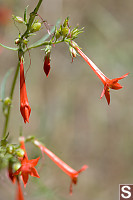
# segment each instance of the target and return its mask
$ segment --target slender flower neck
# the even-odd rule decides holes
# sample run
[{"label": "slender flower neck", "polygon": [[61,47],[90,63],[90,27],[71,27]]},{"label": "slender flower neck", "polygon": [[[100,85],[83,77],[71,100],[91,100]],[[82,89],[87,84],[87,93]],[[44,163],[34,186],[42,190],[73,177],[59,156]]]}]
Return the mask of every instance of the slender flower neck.
[{"label": "slender flower neck", "polygon": [[95,73],[103,83],[104,85],[108,79],[109,80],[101,71],[88,57],[84,54],[78,46],[73,43],[72,44],[72,45],[77,51],[81,56],[88,64]]},{"label": "slender flower neck", "polygon": [[20,182],[18,176],[17,178],[17,193],[16,200],[24,200],[24,198],[21,187]]},{"label": "slender flower neck", "polygon": [[47,154],[48,157],[63,171],[69,176],[70,176],[71,180],[70,189],[70,194],[72,194],[72,184],[76,184],[77,183],[77,179],[79,174],[80,173],[88,168],[88,167],[89,166],[85,165],[78,171],[75,170],[68,165],[58,157],[52,152],[39,142],[40,141],[34,140],[34,144],[38,147],[40,148],[40,150],[46,154]]}]

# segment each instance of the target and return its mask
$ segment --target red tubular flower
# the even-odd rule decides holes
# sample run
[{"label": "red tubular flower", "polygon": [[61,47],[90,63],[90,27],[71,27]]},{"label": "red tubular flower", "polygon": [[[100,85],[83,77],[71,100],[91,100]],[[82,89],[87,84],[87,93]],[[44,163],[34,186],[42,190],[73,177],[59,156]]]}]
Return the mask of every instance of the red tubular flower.
[{"label": "red tubular flower", "polygon": [[86,56],[76,44],[76,43],[73,42],[72,45],[77,51],[81,56],[87,63],[95,73],[102,82],[104,84],[104,88],[101,94],[100,100],[105,94],[106,99],[108,103],[109,106],[110,102],[110,93],[109,88],[116,90],[120,89],[123,87],[117,82],[120,80],[126,77],[126,75],[127,77],[129,73],[126,74],[120,77],[121,78],[110,79],[104,75],[98,67]]},{"label": "red tubular flower", "polygon": [[50,70],[50,53],[47,53],[44,60],[44,67],[43,68],[46,75],[48,77]]},{"label": "red tubular flower", "polygon": [[34,177],[40,178],[40,177],[36,169],[35,168],[35,167],[37,164],[40,158],[41,157],[35,158],[37,159],[28,160],[28,158],[25,148],[24,142],[24,138],[23,137],[19,138],[21,139],[20,144],[21,142],[21,147],[25,152],[25,154],[22,160],[21,161],[21,167],[12,175],[19,175],[20,171],[21,173],[21,175],[24,185],[25,188],[28,181],[28,176],[30,175]]},{"label": "red tubular flower", "polygon": [[88,167],[89,166],[85,165],[78,171],[75,170],[69,166],[63,161],[59,158],[53,153],[39,142],[36,140],[35,139],[34,143],[36,146],[40,148],[42,152],[46,153],[56,165],[60,168],[69,176],[70,176],[71,180],[70,189],[70,194],[72,194],[72,184],[76,184],[77,183],[77,179],[79,174],[80,173],[88,168]]},{"label": "red tubular flower", "polygon": [[30,108],[27,96],[26,87],[24,73],[23,61],[21,58],[20,63],[20,108],[21,114],[23,118],[25,123],[28,122],[29,124],[29,119],[31,111],[31,108]]}]

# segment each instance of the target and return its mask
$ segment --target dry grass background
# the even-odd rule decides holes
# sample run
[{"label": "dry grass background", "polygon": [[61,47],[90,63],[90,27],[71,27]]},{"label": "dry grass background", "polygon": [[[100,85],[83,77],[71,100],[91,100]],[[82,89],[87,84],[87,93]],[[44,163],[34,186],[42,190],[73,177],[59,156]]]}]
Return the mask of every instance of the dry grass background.
[{"label": "dry grass background", "polygon": [[[79,176],[78,183],[73,189],[73,195],[69,197],[69,186],[70,180],[46,155],[42,171],[38,170],[41,177],[39,180],[31,178],[24,193],[27,200],[40,200],[44,199],[49,200],[66,199],[81,200],[118,200],[118,184],[123,183],[133,183],[133,108],[132,77],[133,53],[133,0],[84,0],[80,1],[76,0],[44,0],[39,12],[41,16],[51,24],[54,24],[60,16],[63,22],[65,17],[70,16],[70,23],[72,27],[79,24],[79,27],[85,27],[84,31],[76,41],[81,46],[83,50],[100,68],[109,78],[116,78],[130,71],[130,76],[120,82],[125,87],[118,91],[111,90],[111,104],[109,107],[105,99],[99,100],[103,87],[100,81],[85,62],[79,56],[71,64],[71,58],[68,51],[68,47],[63,44],[59,45],[52,49],[51,60],[51,66],[52,68],[48,79],[43,72],[43,61],[44,53],[38,49],[31,51],[32,64],[27,76],[26,81],[29,100],[32,110],[29,124],[24,124],[19,111],[19,79],[17,83],[14,98],[9,129],[12,141],[16,142],[19,134],[20,126],[23,126],[23,135],[34,135],[46,144],[47,147],[55,153],[73,168],[78,170],[84,164],[89,165],[89,168]],[[17,65],[17,57],[16,52],[12,52],[8,50],[4,50],[0,55],[0,84],[4,75],[8,69]],[[2,171],[0,177],[0,200],[14,199],[15,192],[15,188],[6,177],[6,172]],[[23,16],[23,10],[29,4],[28,12],[32,11],[38,1],[27,0],[27,1],[6,0],[2,1],[10,7],[15,15]],[[17,36],[17,32],[12,22],[6,28],[0,28],[2,42],[10,46],[14,46],[14,40]],[[30,158],[35,158],[41,154],[34,146],[27,145],[28,154]],[[25,59],[25,67],[28,68],[29,64],[28,54]],[[3,117],[1,114],[0,123],[0,131],[3,127]],[[46,32],[44,29],[36,36],[39,38]],[[10,85],[10,79],[7,86],[7,95]]]}]

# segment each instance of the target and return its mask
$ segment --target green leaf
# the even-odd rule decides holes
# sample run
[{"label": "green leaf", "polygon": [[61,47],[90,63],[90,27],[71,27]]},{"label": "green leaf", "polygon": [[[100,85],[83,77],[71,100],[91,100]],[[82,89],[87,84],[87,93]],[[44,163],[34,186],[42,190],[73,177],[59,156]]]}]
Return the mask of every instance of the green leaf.
[{"label": "green leaf", "polygon": [[3,101],[5,97],[5,93],[6,83],[8,78],[13,70],[13,68],[12,68],[8,70],[3,79],[1,86],[1,98]]},{"label": "green leaf", "polygon": [[24,14],[24,20],[27,25],[27,11],[28,5],[25,9]]},{"label": "green leaf", "polygon": [[0,47],[1,46],[7,49],[17,51],[19,49],[17,48],[9,47],[4,45],[0,43]]},{"label": "green leaf", "polygon": [[[30,49],[38,47],[42,45],[43,45],[44,42],[49,38],[49,34],[47,34],[44,36],[39,40],[28,47],[28,49]],[[55,26],[49,31],[51,32],[49,33],[53,33],[55,31],[55,27],[57,27],[59,24],[61,20],[62,19],[58,19]]]}]

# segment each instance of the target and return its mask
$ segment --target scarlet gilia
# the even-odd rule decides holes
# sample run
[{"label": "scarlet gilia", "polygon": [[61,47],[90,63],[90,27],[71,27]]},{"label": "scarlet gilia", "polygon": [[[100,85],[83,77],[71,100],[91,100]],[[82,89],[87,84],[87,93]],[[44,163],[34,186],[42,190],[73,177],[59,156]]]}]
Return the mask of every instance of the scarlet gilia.
[{"label": "scarlet gilia", "polygon": [[72,168],[63,161],[52,152],[39,142],[40,141],[35,140],[34,143],[36,146],[40,148],[40,150],[46,154],[47,154],[48,157],[63,171],[69,176],[70,176],[71,180],[70,189],[70,194],[72,194],[72,184],[77,184],[78,175],[83,171],[87,169],[89,167],[86,165],[84,165],[81,169],[77,171]]},{"label": "scarlet gilia", "polygon": [[36,169],[35,168],[35,167],[37,164],[40,158],[41,157],[39,157],[35,159],[29,160],[25,149],[24,141],[24,137],[20,137],[20,141],[21,147],[25,152],[25,154],[23,158],[21,159],[20,157],[21,163],[21,167],[12,175],[16,176],[14,175],[19,175],[20,171],[21,172],[21,176],[24,184],[24,187],[26,187],[26,183],[27,185],[29,175],[33,176],[34,177],[40,178],[40,177]]},{"label": "scarlet gilia", "polygon": [[49,52],[45,55],[44,62],[44,67],[43,68],[46,75],[48,77],[50,70],[50,52]]},{"label": "scarlet gilia", "polygon": [[77,51],[81,56],[87,63],[95,73],[102,82],[104,84],[104,88],[101,94],[100,100],[105,94],[106,99],[108,103],[109,106],[110,102],[110,88],[116,90],[118,90],[122,88],[122,86],[117,82],[120,80],[126,77],[126,75],[127,77],[129,73],[126,74],[118,78],[110,79],[104,75],[98,67],[83,53],[76,43],[73,42],[72,45]]},{"label": "scarlet gilia", "polygon": [[31,111],[31,109],[29,105],[27,94],[25,81],[24,72],[23,62],[23,58],[21,58],[20,61],[20,108],[21,114],[23,118],[25,123],[28,122],[29,124],[29,119]]}]

